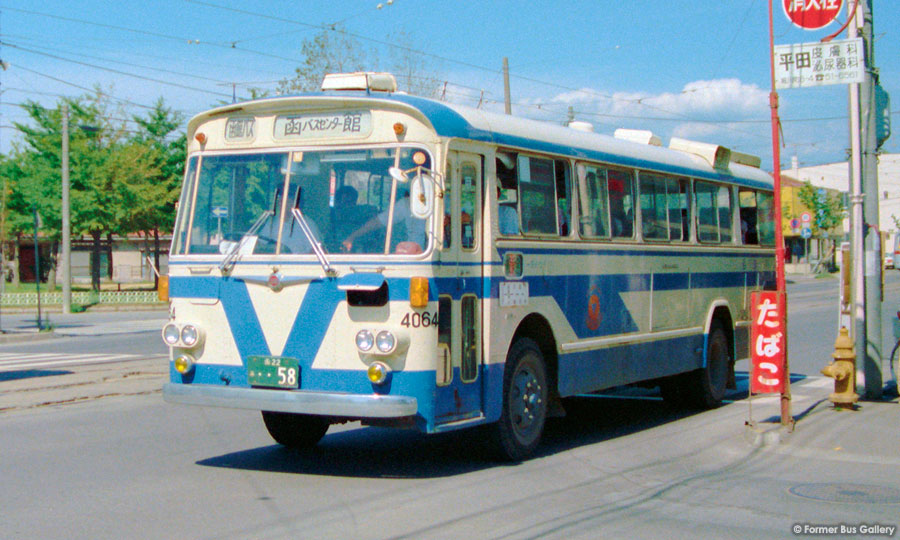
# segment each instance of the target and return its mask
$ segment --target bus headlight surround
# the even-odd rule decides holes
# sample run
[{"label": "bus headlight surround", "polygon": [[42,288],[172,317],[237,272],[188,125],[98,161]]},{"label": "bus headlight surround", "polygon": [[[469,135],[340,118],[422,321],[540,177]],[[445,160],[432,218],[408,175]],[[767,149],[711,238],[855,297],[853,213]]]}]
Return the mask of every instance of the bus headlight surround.
[{"label": "bus headlight surround", "polygon": [[377,335],[375,339],[375,344],[378,350],[382,353],[389,353],[395,349],[397,341],[393,334],[390,331],[382,330]]},{"label": "bus headlight surround", "polygon": [[174,359],[174,364],[176,371],[182,375],[186,375],[190,373],[194,368],[194,359],[190,355],[182,354]]},{"label": "bus headlight surround", "polygon": [[359,350],[363,352],[367,352],[371,350],[375,342],[375,338],[371,331],[364,329],[358,332],[355,339],[356,345]]},{"label": "bus headlight surround", "polygon": [[178,326],[173,323],[169,323],[164,326],[162,333],[162,337],[165,343],[170,346],[174,346],[178,344],[181,334]]},{"label": "bus headlight surround", "polygon": [[194,347],[200,342],[200,332],[198,328],[190,324],[186,324],[181,330],[180,336],[182,344],[187,347]]}]

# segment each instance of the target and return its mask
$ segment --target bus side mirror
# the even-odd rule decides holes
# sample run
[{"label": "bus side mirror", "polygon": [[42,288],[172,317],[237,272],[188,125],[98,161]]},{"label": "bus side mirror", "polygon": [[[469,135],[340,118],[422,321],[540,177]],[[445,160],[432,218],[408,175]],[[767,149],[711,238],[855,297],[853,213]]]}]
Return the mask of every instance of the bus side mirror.
[{"label": "bus side mirror", "polygon": [[420,172],[412,181],[410,188],[410,209],[413,216],[419,219],[425,219],[431,216],[434,210],[434,190],[435,180],[429,174]]}]

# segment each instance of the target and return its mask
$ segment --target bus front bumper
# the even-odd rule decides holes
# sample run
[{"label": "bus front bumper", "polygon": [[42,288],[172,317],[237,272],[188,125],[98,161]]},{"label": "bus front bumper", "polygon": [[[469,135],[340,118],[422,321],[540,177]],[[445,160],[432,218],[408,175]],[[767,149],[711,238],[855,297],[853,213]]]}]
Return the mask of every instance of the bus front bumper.
[{"label": "bus front bumper", "polygon": [[412,416],[417,413],[417,401],[415,397],[401,396],[388,396],[373,394],[359,394],[261,389],[191,384],[166,383],[163,387],[163,396],[166,402],[180,404],[271,411],[336,417],[359,418],[395,418]]}]

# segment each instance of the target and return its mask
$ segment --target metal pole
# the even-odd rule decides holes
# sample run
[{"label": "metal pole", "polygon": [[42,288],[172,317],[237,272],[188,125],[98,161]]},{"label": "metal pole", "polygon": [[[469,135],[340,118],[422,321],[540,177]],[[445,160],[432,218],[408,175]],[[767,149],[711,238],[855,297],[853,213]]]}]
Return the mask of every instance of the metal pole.
[{"label": "metal pole", "polygon": [[[771,121],[773,149],[774,205],[776,269],[776,288],[781,306],[780,312],[783,328],[787,329],[787,302],[785,274],[785,253],[782,223],[781,173],[780,160],[780,141],[779,132],[780,122],[778,114],[778,95],[776,90],[774,46],[773,11],[772,0],[769,3],[770,75],[771,87],[770,97]],[[791,412],[790,372],[787,347],[787,335],[782,342],[784,352],[784,389],[781,395],[781,426],[792,427],[794,422]]]},{"label": "metal pole", "polygon": [[883,267],[881,249],[877,164],[877,115],[875,103],[875,81],[872,0],[861,0],[860,5],[862,36],[865,48],[866,69],[864,82],[860,86],[859,98],[861,127],[861,155],[863,192],[869,195],[863,200],[865,221],[873,226],[865,227],[866,272],[865,277],[866,321],[866,348],[857,351],[857,357],[861,357],[861,350],[866,352],[861,366],[864,383],[864,396],[869,399],[880,399],[882,394],[881,352],[882,348],[882,288],[881,273]]},{"label": "metal pole", "polygon": [[43,330],[42,323],[40,293],[40,261],[38,237],[39,217],[36,205],[33,209],[34,231],[34,246],[35,268],[35,281],[37,297],[37,324],[39,331]]},{"label": "metal pole", "polygon": [[69,173],[69,135],[68,126],[69,108],[68,103],[63,103],[62,132],[62,168],[61,172],[62,182],[62,199],[61,203],[62,225],[62,269],[63,279],[62,302],[62,312],[67,314],[72,312],[71,307],[72,292],[71,265],[71,238],[69,190],[70,186]]},{"label": "metal pole", "polygon": [[504,92],[505,114],[511,115],[511,97],[510,90],[509,73],[509,69],[508,58],[504,56],[503,61],[503,70],[504,88]]}]

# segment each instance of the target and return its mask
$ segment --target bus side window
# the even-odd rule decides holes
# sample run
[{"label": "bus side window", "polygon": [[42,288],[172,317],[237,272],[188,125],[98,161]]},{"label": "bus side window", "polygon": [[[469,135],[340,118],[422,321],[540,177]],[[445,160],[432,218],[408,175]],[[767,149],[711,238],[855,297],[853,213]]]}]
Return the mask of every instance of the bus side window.
[{"label": "bus side window", "polygon": [[634,202],[633,173],[616,170],[609,170],[607,174],[608,178],[608,187],[612,233],[615,238],[632,238],[634,229]]},{"label": "bus side window", "polygon": [[549,234],[558,234],[556,198],[556,186],[553,161],[548,159],[535,158],[519,155],[517,166],[519,186],[521,218],[521,225],[524,233]]},{"label": "bus side window", "polygon": [[580,206],[580,223],[579,232],[581,236],[586,238],[609,237],[611,230],[609,224],[609,200],[607,188],[607,170],[596,167],[580,164],[576,168],[578,190],[580,195],[578,199]]},{"label": "bus side window", "polygon": [[444,208],[443,229],[443,248],[449,248],[452,246],[452,229],[453,199],[452,195],[454,187],[454,173],[453,168],[448,162],[446,179],[445,179],[443,203]]},{"label": "bus side window", "polygon": [[774,194],[758,192],[757,195],[757,224],[758,236],[760,244],[772,247],[775,243]]},{"label": "bus side window", "polygon": [[723,243],[728,243],[732,241],[732,204],[731,189],[725,186],[719,186],[717,202],[718,202],[719,224],[719,229],[720,241]]},{"label": "bus side window", "polygon": [[555,160],[556,193],[558,221],[558,229],[560,236],[568,236],[570,232],[571,212],[571,187],[569,166],[568,162],[561,160]]},{"label": "bus side window", "polygon": [[759,245],[757,202],[756,192],[752,190],[744,188],[740,188],[739,193],[739,207],[741,234],[742,244],[747,245]]},{"label": "bus side window", "polygon": [[499,231],[501,235],[519,235],[518,192],[518,187],[516,167],[516,158],[514,154],[498,152],[496,160],[497,193],[498,199],[498,217]]}]

